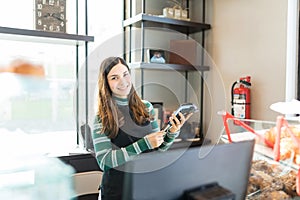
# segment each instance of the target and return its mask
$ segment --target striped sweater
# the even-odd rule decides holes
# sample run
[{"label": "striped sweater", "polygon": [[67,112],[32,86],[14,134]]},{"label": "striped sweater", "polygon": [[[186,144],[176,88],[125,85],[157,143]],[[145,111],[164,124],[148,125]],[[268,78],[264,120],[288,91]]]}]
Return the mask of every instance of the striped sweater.
[{"label": "striped sweater", "polygon": [[[92,133],[95,155],[100,168],[104,171],[108,170],[108,169],[117,167],[133,159],[141,153],[145,151],[153,149],[149,141],[144,137],[123,148],[113,149],[111,141],[107,136],[107,134],[101,134],[102,124],[99,116],[96,116],[95,119]],[[174,140],[179,134],[179,132],[171,133],[167,131],[164,138],[164,142],[159,146],[158,151],[164,151],[168,149],[174,141]],[[143,100],[148,112],[153,115],[155,111],[154,110],[152,104],[148,101]],[[158,124],[156,119],[150,122],[152,130],[152,132],[158,132],[159,130]],[[128,106],[128,101],[125,99],[115,98],[117,105]]]}]

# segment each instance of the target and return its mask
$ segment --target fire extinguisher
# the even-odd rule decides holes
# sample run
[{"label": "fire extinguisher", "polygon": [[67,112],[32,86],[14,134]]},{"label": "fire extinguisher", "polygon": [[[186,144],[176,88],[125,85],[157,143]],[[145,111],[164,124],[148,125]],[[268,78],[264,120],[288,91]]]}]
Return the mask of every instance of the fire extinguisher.
[{"label": "fire extinguisher", "polygon": [[251,84],[250,81],[251,77],[250,76],[246,76],[241,78],[237,81],[234,82],[231,89],[231,97],[232,111],[232,115],[237,118],[244,119],[250,119],[250,88]]}]

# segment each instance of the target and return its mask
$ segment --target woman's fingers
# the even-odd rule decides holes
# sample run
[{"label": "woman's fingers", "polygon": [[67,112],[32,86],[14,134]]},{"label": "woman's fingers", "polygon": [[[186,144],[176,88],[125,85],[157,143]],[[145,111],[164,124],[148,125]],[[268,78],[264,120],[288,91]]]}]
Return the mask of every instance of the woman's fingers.
[{"label": "woman's fingers", "polygon": [[152,133],[146,136],[148,140],[151,144],[153,148],[159,147],[164,141],[164,133],[165,135],[164,131],[160,131],[158,132]]},{"label": "woman's fingers", "polygon": [[180,118],[180,120],[178,119],[174,113],[172,115],[169,120],[170,120],[171,124],[172,127],[171,127],[170,131],[174,133],[175,132],[179,131],[183,125],[192,115],[192,113],[189,114],[185,117],[180,111],[178,114]]}]

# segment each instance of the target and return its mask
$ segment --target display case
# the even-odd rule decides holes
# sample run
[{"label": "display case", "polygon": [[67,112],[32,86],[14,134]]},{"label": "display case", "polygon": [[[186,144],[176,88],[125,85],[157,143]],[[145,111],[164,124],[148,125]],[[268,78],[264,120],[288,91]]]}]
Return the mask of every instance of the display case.
[{"label": "display case", "polygon": [[[224,133],[221,137],[221,142],[236,142],[246,140],[256,140],[254,151],[250,178],[249,178],[247,199],[261,199],[272,196],[275,199],[286,199],[299,198],[299,183],[295,180],[299,180],[299,163],[298,159],[299,155],[299,140],[300,122],[296,120],[286,120],[285,123],[280,123],[278,119],[285,119],[279,115],[277,121],[267,121],[232,118],[229,114],[226,115],[230,117],[223,116],[225,129]],[[279,139],[275,138],[280,135]],[[278,130],[280,130],[280,134],[278,134]]]}]

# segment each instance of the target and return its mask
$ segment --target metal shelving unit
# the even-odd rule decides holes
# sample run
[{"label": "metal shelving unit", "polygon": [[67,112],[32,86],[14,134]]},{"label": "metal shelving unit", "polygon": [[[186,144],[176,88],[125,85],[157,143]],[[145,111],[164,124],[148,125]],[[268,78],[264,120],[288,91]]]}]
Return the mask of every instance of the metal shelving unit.
[{"label": "metal shelving unit", "polygon": [[188,21],[163,17],[155,16],[142,13],[139,14],[123,21],[123,25],[124,27],[128,26],[141,27],[147,28],[148,27],[155,27],[166,28],[180,32],[186,34],[190,34],[202,31],[209,30],[212,26],[209,24],[198,22],[192,21]]},{"label": "metal shelving unit", "polygon": [[[202,18],[202,22],[176,19],[158,16],[146,13],[145,2],[147,0],[140,0],[140,4],[142,8],[140,13],[136,15],[132,15],[132,1],[128,1],[124,0],[124,17],[123,23],[124,33],[124,57],[130,65],[131,68],[137,69],[141,69],[141,84],[143,87],[144,81],[145,70],[170,70],[183,71],[185,72],[186,84],[185,88],[187,89],[188,75],[188,71],[199,71],[201,75],[200,96],[200,106],[199,104],[200,112],[200,120],[199,125],[200,133],[199,137],[203,139],[203,96],[204,92],[203,83],[204,85],[203,77],[205,72],[209,71],[209,66],[203,66],[205,65],[197,66],[191,65],[173,64],[169,64],[145,63],[145,29],[150,28],[158,28],[164,30],[171,30],[179,32],[185,34],[187,37],[191,34],[195,33],[202,32],[202,39],[201,44],[203,47],[205,46],[204,31],[211,29],[211,25],[205,23],[205,0],[202,0],[203,13]],[[141,61],[137,63],[132,63],[132,48],[131,44],[132,36],[132,32],[133,28],[141,28]],[[142,86],[141,91],[141,95],[143,99],[144,93],[144,89]],[[187,99],[187,91],[185,91],[185,99]],[[188,7],[190,1],[186,1],[187,7]],[[128,33],[125,31],[129,29]],[[126,5],[128,3],[131,5]],[[204,63],[202,58],[202,63]],[[127,41],[129,38],[129,42]]]},{"label": "metal shelving unit", "polygon": [[153,63],[131,63],[130,66],[133,70],[135,68],[153,70],[168,70],[185,71],[209,71],[209,66],[203,66],[189,65],[175,64],[171,64],[165,63],[167,64]]}]

